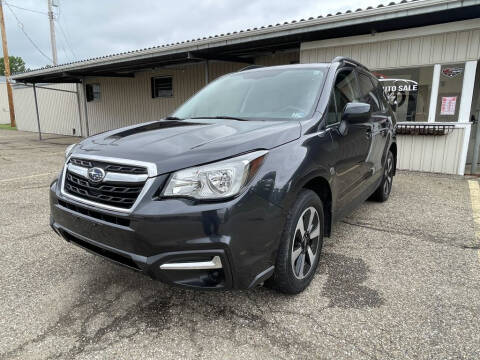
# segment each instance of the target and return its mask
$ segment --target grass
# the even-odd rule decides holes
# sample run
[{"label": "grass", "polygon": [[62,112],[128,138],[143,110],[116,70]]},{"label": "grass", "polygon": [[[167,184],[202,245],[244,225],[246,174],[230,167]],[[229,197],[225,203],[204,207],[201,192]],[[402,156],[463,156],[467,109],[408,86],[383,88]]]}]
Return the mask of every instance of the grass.
[{"label": "grass", "polygon": [[11,127],[10,124],[0,124],[0,129],[12,130],[16,130],[16,127]]}]

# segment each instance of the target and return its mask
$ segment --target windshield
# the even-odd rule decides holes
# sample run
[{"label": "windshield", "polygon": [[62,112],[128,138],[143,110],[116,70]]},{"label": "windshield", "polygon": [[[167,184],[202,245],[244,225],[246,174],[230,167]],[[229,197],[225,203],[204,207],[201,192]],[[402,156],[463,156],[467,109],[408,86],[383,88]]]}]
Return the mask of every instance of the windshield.
[{"label": "windshield", "polygon": [[313,112],[317,96],[323,84],[327,68],[320,68],[283,68],[241,72],[227,75],[211,83],[194,96],[176,111],[173,116],[182,119],[208,117],[232,117],[251,120],[270,120],[275,119],[284,120],[305,118]]}]

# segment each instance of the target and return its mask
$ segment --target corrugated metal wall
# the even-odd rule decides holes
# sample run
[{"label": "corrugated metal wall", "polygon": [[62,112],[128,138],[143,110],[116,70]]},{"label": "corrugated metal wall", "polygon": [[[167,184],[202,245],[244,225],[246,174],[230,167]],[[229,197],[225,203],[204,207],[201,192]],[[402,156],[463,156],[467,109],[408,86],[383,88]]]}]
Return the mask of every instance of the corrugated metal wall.
[{"label": "corrugated metal wall", "polygon": [[290,52],[278,52],[272,55],[268,55],[257,57],[255,61],[257,65],[269,66],[282,65],[298,63],[300,59],[300,55],[298,51],[292,51]]},{"label": "corrugated metal wall", "polygon": [[456,128],[450,133],[443,136],[423,136],[401,135],[397,135],[398,147],[398,161],[397,168],[404,170],[411,170],[438,173],[458,174],[458,170],[465,128]]},{"label": "corrugated metal wall", "polygon": [[[87,83],[99,83],[101,88],[101,100],[87,103],[90,135],[125,126],[159,119],[169,114],[193,95],[205,85],[205,62],[191,65],[181,65],[169,68],[136,73],[135,78],[89,78]],[[170,98],[151,98],[151,76],[172,76],[174,96]],[[218,77],[238,70],[249,65],[245,63],[237,63],[214,61],[209,61],[209,81],[212,81]],[[299,60],[299,52],[282,52],[271,56],[264,56],[257,58],[256,64],[267,65],[273,65],[288,64]]]},{"label": "corrugated metal wall", "polygon": [[10,119],[8,101],[6,85],[6,83],[0,82],[0,124],[8,124],[10,123]]},{"label": "corrugated metal wall", "polygon": [[[42,133],[50,133],[68,135],[73,135],[73,128],[76,134],[80,136],[78,108],[76,94],[37,88],[37,92],[41,129]],[[17,129],[25,131],[32,131],[37,132],[37,124],[33,91],[32,87],[26,87],[22,85],[14,85],[13,92]],[[75,91],[75,84],[49,84],[41,86],[60,89]]]},{"label": "corrugated metal wall", "polygon": [[[160,70],[136,73],[134,78],[108,78],[88,79],[88,83],[100,83],[101,99],[87,103],[90,135],[116,128],[159,119],[170,113],[192,95],[205,84],[205,64],[198,64]],[[151,76],[172,76],[174,96],[170,98],[151,98]]]},{"label": "corrugated metal wall", "polygon": [[[100,100],[87,103],[89,135],[93,135],[105,131],[121,127],[159,119],[171,113],[206,84],[205,63],[197,63],[135,73],[135,78],[87,78],[87,84],[100,83]],[[80,109],[82,120],[82,130],[79,129],[79,111],[75,94],[66,93],[37,89],[40,112],[42,132],[48,132],[71,135],[74,127],[77,134],[87,134],[83,100],[83,85],[78,85],[81,101]],[[14,90],[14,98],[17,111],[17,122],[19,130],[32,131],[37,131],[36,119],[32,87],[17,85]],[[168,98],[151,98],[151,80],[152,76],[173,76],[174,97]],[[250,64],[216,61],[208,61],[209,82],[221,76],[236,71]],[[298,62],[300,52],[280,52],[273,55],[257,57],[256,63],[263,65],[278,65]],[[76,91],[76,84],[62,84],[56,85],[52,84],[48,87],[58,87]]]},{"label": "corrugated metal wall", "polygon": [[478,60],[480,56],[480,21],[476,19],[449,24],[448,26],[438,25],[406,30],[395,31],[371,35],[317,41],[301,44],[300,59],[302,63],[330,62],[335,56],[346,56],[359,61],[371,69],[383,69],[431,65],[439,63],[451,63],[464,62],[468,60]]}]

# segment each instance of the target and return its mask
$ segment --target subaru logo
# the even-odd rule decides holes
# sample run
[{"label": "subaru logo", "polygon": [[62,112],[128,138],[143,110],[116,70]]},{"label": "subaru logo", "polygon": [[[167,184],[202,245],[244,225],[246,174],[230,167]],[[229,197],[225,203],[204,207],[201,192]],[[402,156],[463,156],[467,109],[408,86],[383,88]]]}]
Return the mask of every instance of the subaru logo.
[{"label": "subaru logo", "polygon": [[91,182],[95,183],[99,183],[103,180],[105,176],[105,171],[101,168],[95,167],[88,169],[88,177]]}]

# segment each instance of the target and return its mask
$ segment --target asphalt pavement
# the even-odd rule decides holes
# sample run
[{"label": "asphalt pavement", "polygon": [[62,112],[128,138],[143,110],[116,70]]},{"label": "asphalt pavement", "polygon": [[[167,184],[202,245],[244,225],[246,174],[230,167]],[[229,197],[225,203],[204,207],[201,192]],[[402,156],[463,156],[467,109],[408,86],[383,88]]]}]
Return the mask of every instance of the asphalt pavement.
[{"label": "asphalt pavement", "polygon": [[51,135],[39,143],[35,134],[0,129],[0,359],[141,359],[391,359],[480,359],[480,265],[479,244],[475,234],[468,180],[460,177],[401,172],[396,175],[391,199],[384,205],[368,201],[343,221],[334,225],[332,237],[325,239],[324,253],[314,281],[305,292],[296,296],[287,296],[265,288],[242,291],[202,292],[170,287],[90,254],[62,240],[49,228],[48,186],[63,164],[65,146],[79,139]]}]

